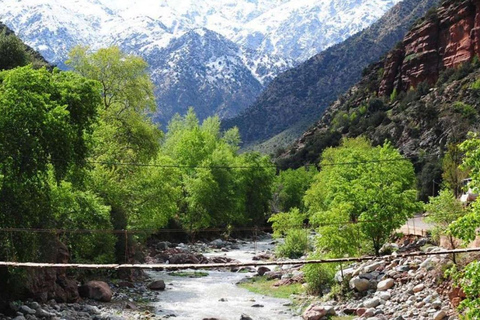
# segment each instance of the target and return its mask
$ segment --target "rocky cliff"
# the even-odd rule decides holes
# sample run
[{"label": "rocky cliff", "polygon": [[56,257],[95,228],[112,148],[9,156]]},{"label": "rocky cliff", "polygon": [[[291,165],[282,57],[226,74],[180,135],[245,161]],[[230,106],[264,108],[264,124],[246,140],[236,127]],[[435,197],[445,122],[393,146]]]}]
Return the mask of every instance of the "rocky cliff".
[{"label": "rocky cliff", "polygon": [[425,14],[429,8],[437,5],[438,0],[404,0],[392,8],[379,20],[368,28],[356,34],[340,44],[333,46],[296,67],[281,74],[273,80],[252,105],[237,116],[224,122],[224,128],[238,126],[245,146],[259,143],[290,130],[295,126],[295,135],[290,135],[279,144],[287,145],[312,124],[337,97],[358,81],[361,77],[362,69],[378,59],[389,51],[397,42],[401,40],[415,20]]},{"label": "rocky cliff", "polygon": [[317,124],[312,127],[288,150],[279,157],[278,162],[282,168],[302,166],[306,163],[317,163],[320,155],[325,148],[338,145],[342,137],[354,137],[365,134],[376,145],[390,140],[402,153],[413,160],[419,179],[420,198],[425,199],[439,188],[433,184],[441,182],[441,161],[449,144],[456,144],[462,142],[470,131],[478,131],[478,121],[480,117],[480,64],[477,57],[480,40],[477,26],[480,22],[480,0],[463,0],[459,1],[447,0],[436,11],[430,11],[428,15],[416,23],[400,44],[390,51],[384,60],[372,65],[364,71],[364,77],[327,109]]},{"label": "rocky cliff", "polygon": [[404,38],[401,45],[389,53],[385,61],[385,72],[379,90],[379,95],[390,95],[394,90],[401,91],[407,91],[412,87],[416,87],[422,82],[426,81],[433,86],[438,79],[440,72],[448,68],[454,68],[470,60],[475,56],[480,54],[480,0],[449,0],[444,2],[442,6],[435,10],[430,11],[423,23],[417,23]]}]

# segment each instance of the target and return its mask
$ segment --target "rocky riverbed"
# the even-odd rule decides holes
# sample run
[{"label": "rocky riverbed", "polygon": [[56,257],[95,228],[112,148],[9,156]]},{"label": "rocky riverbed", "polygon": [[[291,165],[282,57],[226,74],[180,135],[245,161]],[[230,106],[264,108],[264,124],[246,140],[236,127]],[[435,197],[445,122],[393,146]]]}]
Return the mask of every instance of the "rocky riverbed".
[{"label": "rocky riverbed", "polygon": [[[32,301],[11,303],[12,316],[0,315],[0,319],[30,320],[45,319],[53,320],[70,319],[120,320],[125,319],[221,319],[225,320],[272,319],[300,319],[295,313],[303,313],[303,319],[310,320],[326,319],[332,315],[349,316],[353,319],[369,319],[373,320],[392,319],[450,320],[458,319],[455,308],[463,297],[461,290],[452,290],[448,282],[443,282],[442,276],[445,269],[452,264],[451,258],[445,254],[427,257],[414,257],[385,260],[375,260],[350,265],[336,275],[336,280],[348,286],[343,300],[328,294],[323,297],[303,297],[304,301],[317,301],[301,309],[291,310],[289,301],[261,296],[236,287],[236,283],[246,278],[264,274],[271,279],[277,279],[277,286],[305,282],[300,266],[277,268],[272,267],[248,268],[228,270],[209,270],[199,275],[192,271],[173,273],[165,271],[147,272],[147,278],[135,282],[117,281],[105,283],[106,288],[82,290],[84,298],[75,303],[58,303],[52,300],[44,305]],[[209,243],[199,242],[192,246],[158,241],[150,246],[147,261],[151,263],[166,263],[175,264],[267,260],[273,258],[273,244],[271,239],[266,238],[259,242],[241,241],[225,241],[218,239]],[[398,248],[398,252],[418,250],[427,243],[425,239],[406,242]],[[442,249],[431,246],[424,250],[435,251]],[[98,284],[92,283],[92,289]]]},{"label": "rocky riverbed", "polygon": [[[455,308],[463,297],[461,290],[452,289],[449,282],[444,282],[443,275],[445,270],[452,265],[451,257],[447,255],[434,255],[436,256],[399,258],[390,261],[382,260],[376,260],[353,265],[343,271],[343,278],[340,272],[336,275],[337,282],[345,281],[349,287],[349,299],[345,301],[337,301],[333,300],[317,302],[309,306],[302,316],[307,320],[317,320],[326,318],[331,315],[352,316],[356,319],[369,319],[374,320],[393,319],[397,320],[412,319],[425,320],[429,319],[440,320],[453,320],[458,318]],[[425,250],[432,253],[444,249],[437,247],[430,247]],[[425,244],[425,239],[420,239],[417,243],[416,249]]]},{"label": "rocky riverbed", "polygon": [[[236,286],[237,282],[258,272],[254,268],[245,268],[241,269],[207,271],[200,277],[196,277],[194,272],[173,273],[169,271],[151,271],[146,273],[145,279],[133,282],[123,281],[94,282],[86,284],[86,288],[78,287],[83,298],[76,303],[58,303],[53,300],[43,304],[31,301],[10,303],[13,314],[9,316],[0,314],[0,319],[28,320],[47,319],[51,320],[72,319],[116,320],[127,319],[230,319],[234,320],[263,319],[301,319],[289,310],[289,300],[267,297],[249,292]],[[188,263],[203,264],[241,261],[245,262],[273,257],[273,244],[271,238],[267,237],[258,242],[237,240],[225,241],[218,239],[208,243],[198,242],[193,245],[175,244],[160,241],[151,245],[147,254],[147,263],[183,264]]]}]

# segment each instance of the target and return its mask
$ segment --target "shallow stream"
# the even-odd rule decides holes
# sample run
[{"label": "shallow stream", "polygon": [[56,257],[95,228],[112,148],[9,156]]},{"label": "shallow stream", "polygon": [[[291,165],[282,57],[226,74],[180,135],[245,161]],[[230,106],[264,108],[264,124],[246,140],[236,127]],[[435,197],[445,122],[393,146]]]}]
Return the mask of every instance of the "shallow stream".
[{"label": "shallow stream", "polygon": [[[170,275],[166,272],[149,272],[149,276],[153,279],[163,279],[166,284],[166,290],[159,295],[160,301],[153,303],[157,315],[165,318],[169,316],[177,320],[190,319],[199,319],[240,320],[243,314],[254,320],[267,319],[277,320],[288,319],[301,319],[289,310],[289,300],[268,297],[252,293],[236,286],[237,282],[254,274],[206,270],[210,274],[205,277],[193,278],[174,276]],[[238,249],[227,252],[221,252],[205,254],[207,256],[227,256],[243,262],[251,261],[254,256],[272,247],[269,240],[263,240],[256,243],[248,243],[240,245]]]}]

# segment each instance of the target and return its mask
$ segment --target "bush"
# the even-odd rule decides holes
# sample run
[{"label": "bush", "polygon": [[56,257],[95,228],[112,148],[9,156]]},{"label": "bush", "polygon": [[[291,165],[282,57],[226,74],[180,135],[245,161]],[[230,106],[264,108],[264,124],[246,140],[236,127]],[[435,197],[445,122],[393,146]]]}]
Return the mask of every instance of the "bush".
[{"label": "bush", "polygon": [[277,246],[277,255],[281,257],[287,257],[293,259],[299,258],[307,252],[308,248],[308,237],[307,230],[299,229],[294,229],[289,231],[285,239],[284,244]]},{"label": "bush", "polygon": [[[305,278],[308,285],[307,291],[311,294],[322,294],[323,291],[327,289],[333,284],[334,280],[335,273],[336,267],[334,264],[311,264],[303,266],[303,270]],[[319,255],[315,255],[310,258],[315,259],[322,258]]]}]

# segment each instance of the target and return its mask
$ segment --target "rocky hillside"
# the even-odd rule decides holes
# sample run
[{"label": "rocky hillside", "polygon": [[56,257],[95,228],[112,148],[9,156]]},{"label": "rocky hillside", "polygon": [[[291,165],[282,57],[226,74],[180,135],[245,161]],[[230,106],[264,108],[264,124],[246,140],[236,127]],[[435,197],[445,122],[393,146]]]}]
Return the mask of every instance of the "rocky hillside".
[{"label": "rocky hillside", "polygon": [[402,39],[410,26],[417,18],[423,16],[429,8],[437,4],[437,0],[405,0],[391,9],[377,22],[370,27],[348,39],[344,42],[332,47],[317,55],[297,67],[282,74],[276,78],[250,107],[238,116],[225,122],[225,127],[238,126],[242,135],[242,139],[246,145],[263,141],[270,138],[295,125],[302,124],[304,130],[320,116],[328,105],[360,79],[362,69],[372,62],[377,60],[398,42]]},{"label": "rocky hillside", "polygon": [[352,137],[364,134],[376,144],[389,140],[405,155],[413,160],[421,182],[421,195],[424,199],[432,193],[432,181],[441,181],[440,159],[443,155],[448,144],[463,141],[469,131],[477,131],[480,108],[479,100],[480,94],[480,64],[475,56],[478,52],[478,29],[477,25],[480,0],[465,0],[461,1],[447,0],[437,10],[431,11],[427,17],[415,25],[400,44],[388,54],[385,60],[370,66],[361,81],[329,107],[319,122],[305,133],[278,161],[282,167],[296,167],[304,164],[317,162],[322,151],[327,147],[337,145],[343,136]]},{"label": "rocky hillside", "polygon": [[[0,0],[1,7],[0,20],[14,30],[27,43],[39,51],[51,62],[62,68],[70,50],[77,45],[89,45],[93,50],[117,44],[125,52],[139,55],[149,62],[157,90],[158,112],[156,118],[164,126],[175,112],[183,113],[188,106],[194,106],[201,120],[216,113],[222,117],[232,117],[250,105],[273,77],[332,45],[341,41],[370,25],[400,0],[330,0],[326,1],[306,0],[234,0],[161,1],[93,0],[68,1],[54,0]],[[200,33],[193,30],[208,30]]]},{"label": "rocky hillside", "polygon": [[[31,58],[33,63],[38,66],[46,66],[50,67],[50,65],[44,58],[41,54],[29,46],[25,44],[24,45],[26,50],[29,54]],[[15,35],[14,31],[13,31],[0,21],[0,32],[3,32],[4,29],[7,36],[10,35]]]},{"label": "rocky hillside", "polygon": [[189,107],[193,106],[199,118],[204,119],[213,114],[217,114],[222,118],[231,117],[237,114],[254,101],[255,97],[259,95],[265,84],[271,81],[273,76],[291,66],[292,62],[279,57],[263,54],[258,51],[243,49],[216,32],[203,28],[191,30],[177,39],[173,39],[166,48],[152,50],[146,58],[151,68],[151,77],[156,86],[155,91],[159,106],[154,119],[163,124],[167,123],[175,113],[185,114]]}]

